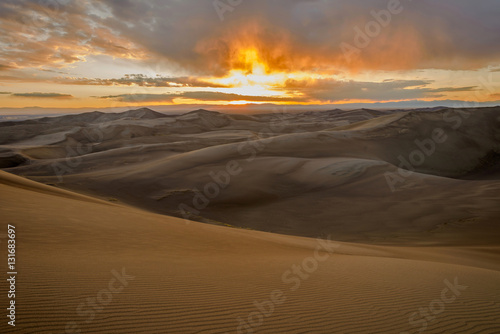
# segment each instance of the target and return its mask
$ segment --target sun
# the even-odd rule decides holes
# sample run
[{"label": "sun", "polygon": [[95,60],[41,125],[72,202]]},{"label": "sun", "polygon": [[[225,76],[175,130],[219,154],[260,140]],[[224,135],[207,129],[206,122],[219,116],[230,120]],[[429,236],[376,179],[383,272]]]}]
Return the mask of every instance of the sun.
[{"label": "sun", "polygon": [[214,78],[213,81],[219,84],[234,88],[242,88],[247,91],[253,88],[255,90],[261,93],[277,83],[282,82],[286,79],[286,73],[273,73],[255,48],[240,49],[230,62],[231,64],[231,69],[227,75],[222,78]]},{"label": "sun", "polygon": [[311,74],[303,72],[287,72],[274,70],[269,66],[256,48],[245,48],[237,51],[230,61],[231,70],[223,78],[209,78],[207,81],[228,87],[218,90],[230,93],[252,96],[285,97],[294,97],[278,87],[285,87],[287,80],[292,79],[298,80],[311,78]]},{"label": "sun", "polygon": [[271,84],[283,78],[283,73],[270,73],[272,72],[269,67],[259,54],[257,50],[253,48],[249,48],[240,50],[235,58],[236,58],[232,65],[232,68],[227,77],[230,81],[232,80],[241,85],[260,85]]}]

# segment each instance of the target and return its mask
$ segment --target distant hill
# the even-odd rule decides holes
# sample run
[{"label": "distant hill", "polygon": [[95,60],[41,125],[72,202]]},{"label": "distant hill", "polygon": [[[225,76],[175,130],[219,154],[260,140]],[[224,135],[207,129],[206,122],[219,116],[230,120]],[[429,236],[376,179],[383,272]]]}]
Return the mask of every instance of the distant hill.
[{"label": "distant hill", "polygon": [[119,118],[126,118],[145,119],[155,119],[159,118],[172,117],[155,111],[148,108],[140,108],[142,109],[132,110],[116,114],[120,116]]},{"label": "distant hill", "polygon": [[219,112],[207,110],[205,109],[199,109],[183,114],[184,115],[190,115],[194,114],[201,115],[216,115],[220,114]]},{"label": "distant hill", "polygon": [[84,113],[73,115],[68,115],[53,117],[46,117],[35,120],[41,123],[59,123],[61,124],[78,123],[82,122],[87,123],[98,123],[112,121],[120,119],[154,119],[168,117],[167,115],[154,111],[148,108],[140,108],[142,109],[131,110],[119,113],[105,113],[97,111]]}]

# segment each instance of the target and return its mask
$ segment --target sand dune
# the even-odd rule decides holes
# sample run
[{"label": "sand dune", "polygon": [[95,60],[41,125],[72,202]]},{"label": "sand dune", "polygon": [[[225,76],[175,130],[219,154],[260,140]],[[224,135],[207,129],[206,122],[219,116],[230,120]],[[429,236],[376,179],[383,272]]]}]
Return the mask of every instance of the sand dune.
[{"label": "sand dune", "polygon": [[[427,333],[497,333],[500,326],[500,301],[498,248],[447,248],[366,246],[242,230],[184,221],[78,195],[0,172],[0,210],[3,218],[17,227],[19,271],[17,306],[19,316],[16,331],[22,333],[62,333],[80,330],[84,333],[402,333],[414,333],[425,327]],[[294,265],[303,267],[299,275],[292,272]],[[2,332],[10,332],[2,321]],[[427,311],[429,320],[419,314]],[[448,285],[456,287],[455,295]]]},{"label": "sand dune", "polygon": [[[500,326],[500,236],[499,117],[498,109],[461,110],[441,108],[415,111],[334,110],[317,113],[234,115],[198,110],[184,115],[166,116],[144,108],[119,114],[92,113],[0,124],[0,167],[26,178],[0,171],[0,215],[5,222],[16,226],[18,252],[17,319],[16,333],[393,333],[497,333]],[[14,332],[2,321],[0,332]]]},{"label": "sand dune", "polygon": [[[500,237],[498,197],[500,193],[499,144],[500,125],[498,108],[468,109],[442,109],[436,110],[381,112],[366,110],[342,111],[337,110],[317,113],[256,115],[241,117],[200,110],[179,116],[148,119],[121,119],[96,125],[79,125],[64,133],[65,140],[51,144],[45,141],[47,134],[32,137],[30,145],[22,141],[3,146],[15,155],[31,159],[30,164],[10,162],[8,171],[40,181],[102,198],[114,198],[128,204],[159,213],[212,223],[232,225],[266,231],[312,237],[334,234],[337,240],[391,244],[479,245],[496,244]],[[344,119],[351,125],[331,127]],[[231,163],[235,173],[228,175],[227,168]]]}]

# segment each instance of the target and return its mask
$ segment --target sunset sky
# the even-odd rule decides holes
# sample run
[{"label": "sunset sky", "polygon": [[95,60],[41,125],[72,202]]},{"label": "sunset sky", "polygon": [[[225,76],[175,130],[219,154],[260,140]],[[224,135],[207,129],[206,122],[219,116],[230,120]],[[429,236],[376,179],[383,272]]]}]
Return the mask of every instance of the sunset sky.
[{"label": "sunset sky", "polygon": [[0,2],[0,108],[21,108],[35,106],[46,108],[108,108],[112,107],[193,104],[213,105],[258,103],[319,105],[419,100],[439,102],[445,100],[495,103],[500,100],[500,4],[498,0],[383,0],[170,0],[144,1],[122,0],[13,0]]}]

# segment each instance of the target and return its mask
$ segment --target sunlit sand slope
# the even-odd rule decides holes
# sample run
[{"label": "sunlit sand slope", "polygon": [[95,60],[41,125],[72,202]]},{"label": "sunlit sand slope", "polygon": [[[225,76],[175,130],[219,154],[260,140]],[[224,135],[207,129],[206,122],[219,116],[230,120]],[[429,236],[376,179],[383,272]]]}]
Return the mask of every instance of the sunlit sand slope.
[{"label": "sunlit sand slope", "polygon": [[[0,213],[4,230],[7,223],[16,225],[18,279],[16,303],[17,317],[15,330],[2,321],[0,332],[5,333],[110,333],[413,333],[425,328],[427,333],[497,333],[500,326],[500,281],[498,248],[406,248],[357,245],[207,225],[158,215],[64,191],[0,172]],[[2,258],[6,256],[5,239],[2,239]],[[8,291],[4,280],[1,289]]]}]

